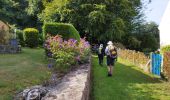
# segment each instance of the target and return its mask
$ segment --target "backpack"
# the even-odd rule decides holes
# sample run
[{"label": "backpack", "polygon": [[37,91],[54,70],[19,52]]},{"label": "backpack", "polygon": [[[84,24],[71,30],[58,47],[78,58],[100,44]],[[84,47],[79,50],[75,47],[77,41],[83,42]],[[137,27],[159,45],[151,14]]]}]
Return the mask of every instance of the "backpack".
[{"label": "backpack", "polygon": [[111,49],[110,52],[110,57],[112,58],[116,58],[117,56],[117,52],[115,48],[113,49]]},{"label": "backpack", "polygon": [[98,54],[102,54],[102,48],[99,48],[98,50]]}]

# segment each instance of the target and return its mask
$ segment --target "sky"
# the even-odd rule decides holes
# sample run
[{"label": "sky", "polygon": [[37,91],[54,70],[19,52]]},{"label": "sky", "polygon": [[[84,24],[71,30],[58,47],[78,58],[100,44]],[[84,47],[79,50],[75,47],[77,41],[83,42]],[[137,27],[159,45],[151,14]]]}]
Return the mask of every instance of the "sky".
[{"label": "sky", "polygon": [[168,1],[170,1],[170,0],[151,0],[152,2],[149,4],[146,3],[148,3],[150,1],[148,0],[143,0],[143,2],[146,2],[144,3],[148,5],[146,7],[145,9],[144,7],[144,11],[146,18],[146,19],[148,22],[153,21],[157,23],[158,24],[160,24],[162,18],[168,3]]}]

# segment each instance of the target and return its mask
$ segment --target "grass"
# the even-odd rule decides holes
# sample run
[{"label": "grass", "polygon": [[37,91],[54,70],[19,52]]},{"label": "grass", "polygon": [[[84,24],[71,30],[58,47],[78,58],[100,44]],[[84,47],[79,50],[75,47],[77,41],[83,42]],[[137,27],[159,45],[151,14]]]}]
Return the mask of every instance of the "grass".
[{"label": "grass", "polygon": [[112,77],[107,77],[107,70],[106,65],[103,65],[103,67],[99,66],[97,57],[93,56],[92,61],[92,68],[93,82],[92,87],[91,100],[170,100],[170,83],[163,82],[158,79],[158,77],[145,73],[139,69],[138,68],[138,67],[132,65],[120,59],[119,59],[114,68],[113,75]]},{"label": "grass", "polygon": [[0,54],[0,100],[11,100],[14,94],[19,91],[26,87],[33,86],[31,85],[36,85],[41,83],[45,80],[49,78],[50,74],[50,72],[47,68],[47,63],[43,56],[44,54],[44,50],[42,49],[34,49],[24,48],[21,54]]}]

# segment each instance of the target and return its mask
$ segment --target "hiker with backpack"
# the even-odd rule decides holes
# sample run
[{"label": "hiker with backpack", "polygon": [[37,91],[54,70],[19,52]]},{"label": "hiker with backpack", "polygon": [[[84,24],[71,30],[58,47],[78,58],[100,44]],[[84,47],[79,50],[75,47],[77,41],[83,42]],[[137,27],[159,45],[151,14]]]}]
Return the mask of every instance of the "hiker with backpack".
[{"label": "hiker with backpack", "polygon": [[115,45],[114,47],[112,41],[109,41],[107,44],[107,46],[105,50],[105,51],[107,58],[108,74],[108,76],[112,76],[112,72],[114,64],[115,64],[115,60],[117,60],[117,51]]},{"label": "hiker with backpack", "polygon": [[100,44],[99,48],[98,49],[98,53],[99,65],[101,65],[102,67],[103,63],[104,53],[104,49],[103,44]]}]

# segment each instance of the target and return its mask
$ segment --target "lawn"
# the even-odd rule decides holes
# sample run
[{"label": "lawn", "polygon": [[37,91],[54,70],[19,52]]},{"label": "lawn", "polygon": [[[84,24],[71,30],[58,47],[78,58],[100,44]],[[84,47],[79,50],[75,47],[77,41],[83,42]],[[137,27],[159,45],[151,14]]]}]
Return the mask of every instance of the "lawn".
[{"label": "lawn", "polygon": [[138,67],[132,65],[123,60],[119,59],[115,66],[114,72],[112,77],[107,77],[107,69],[105,64],[103,67],[102,67],[98,65],[98,62],[97,57],[93,56],[92,61],[92,72],[93,78],[92,87],[91,100],[170,100],[170,83],[167,83],[160,80],[156,77],[152,75],[144,73],[144,72],[139,69],[138,68]]},{"label": "lawn", "polygon": [[44,80],[48,79],[50,75],[50,71],[47,68],[47,63],[45,59],[44,58],[44,50],[42,49],[34,49],[24,48],[21,54],[0,54],[0,100],[11,100],[13,95],[17,92],[21,90],[26,87],[39,84],[43,82]]}]

